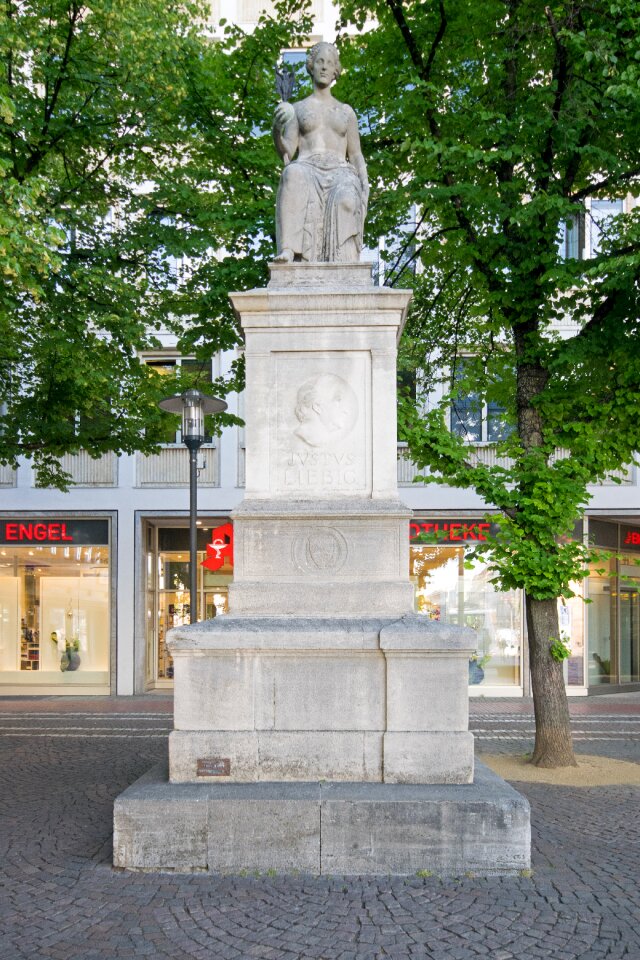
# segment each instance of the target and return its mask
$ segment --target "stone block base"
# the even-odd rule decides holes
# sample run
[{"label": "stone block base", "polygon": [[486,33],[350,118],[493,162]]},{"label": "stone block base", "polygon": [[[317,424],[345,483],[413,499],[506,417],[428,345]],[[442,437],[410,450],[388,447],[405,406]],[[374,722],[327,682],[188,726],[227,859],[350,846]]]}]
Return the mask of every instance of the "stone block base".
[{"label": "stone block base", "polygon": [[422,870],[445,876],[469,872],[479,875],[516,873],[530,867],[530,811],[527,799],[478,762],[474,782],[467,785],[336,783],[169,784],[165,767],[155,767],[117,798],[114,810],[114,866],[131,870],[222,873],[237,874],[246,871],[347,875],[413,875]]},{"label": "stone block base", "polygon": [[409,614],[402,617],[365,618],[222,617],[172,630],[167,642],[175,663],[174,726],[169,745],[170,778],[173,783],[284,781],[309,782],[327,780],[403,783],[470,783],[473,778],[473,739],[468,730],[468,659],[475,638],[470,630]]},{"label": "stone block base", "polygon": [[387,731],[384,735],[384,782],[389,783],[469,784],[474,781],[474,735],[467,731],[413,732],[399,732]]}]

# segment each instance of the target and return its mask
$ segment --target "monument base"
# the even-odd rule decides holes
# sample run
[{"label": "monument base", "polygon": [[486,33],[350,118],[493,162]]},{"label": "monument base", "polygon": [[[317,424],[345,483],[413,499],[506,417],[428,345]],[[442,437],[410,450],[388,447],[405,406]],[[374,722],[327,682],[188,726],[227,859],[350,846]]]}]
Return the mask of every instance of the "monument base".
[{"label": "monument base", "polygon": [[530,867],[530,813],[528,801],[481,763],[476,763],[473,784],[439,785],[329,782],[265,782],[245,784],[169,784],[166,766],[156,766],[116,799],[114,811],[114,866],[130,870],[238,874],[247,872],[324,875],[414,875],[423,871],[445,876],[472,872],[477,875],[514,874]]},{"label": "monument base", "polygon": [[468,730],[468,663],[475,638],[470,630],[412,614],[401,617],[252,617],[230,615],[172,629],[167,643],[175,662],[174,728],[169,739],[170,780],[174,783],[285,781],[326,781],[408,783],[471,783],[473,779],[473,736]]}]

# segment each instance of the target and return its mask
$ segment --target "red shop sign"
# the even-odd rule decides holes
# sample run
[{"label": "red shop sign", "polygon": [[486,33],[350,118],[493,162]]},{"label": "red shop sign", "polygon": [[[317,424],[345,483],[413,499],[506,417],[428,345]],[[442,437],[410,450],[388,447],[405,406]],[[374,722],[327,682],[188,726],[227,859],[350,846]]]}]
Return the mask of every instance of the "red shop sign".
[{"label": "red shop sign", "polygon": [[230,566],[233,566],[233,527],[232,523],[228,522],[211,530],[211,543],[206,544],[206,558],[201,565],[207,569],[214,571],[220,569],[228,559]]},{"label": "red shop sign", "polygon": [[72,516],[44,518],[40,516],[34,517],[0,517],[0,545],[24,545],[28,544],[49,545],[67,544],[100,546],[109,544],[109,521],[105,518],[81,518]]},{"label": "red shop sign", "polygon": [[73,542],[73,536],[67,533],[67,524],[63,522],[5,522],[4,535],[6,542],[44,542]]},{"label": "red shop sign", "polygon": [[424,534],[432,538],[434,542],[454,542],[458,543],[480,541],[488,541],[491,528],[491,523],[471,520],[465,521],[427,521],[417,520],[410,523],[410,541],[416,540]]}]

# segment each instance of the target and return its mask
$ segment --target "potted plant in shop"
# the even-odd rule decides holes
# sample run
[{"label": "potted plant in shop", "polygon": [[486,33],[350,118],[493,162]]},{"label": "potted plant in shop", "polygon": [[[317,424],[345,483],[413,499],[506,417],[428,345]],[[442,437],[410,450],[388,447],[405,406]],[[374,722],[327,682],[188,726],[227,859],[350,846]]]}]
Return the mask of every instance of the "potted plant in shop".
[{"label": "potted plant in shop", "polygon": [[[60,665],[60,669],[63,673],[67,671],[72,672],[79,668],[81,661],[79,653],[79,638],[75,635],[65,641],[65,646],[61,656]],[[56,631],[52,631],[51,636],[51,641],[58,647],[58,635]]]},{"label": "potted plant in shop", "polygon": [[476,650],[469,659],[469,683],[472,685],[476,685],[482,683],[484,679],[484,668],[490,659],[490,654],[481,654]]}]

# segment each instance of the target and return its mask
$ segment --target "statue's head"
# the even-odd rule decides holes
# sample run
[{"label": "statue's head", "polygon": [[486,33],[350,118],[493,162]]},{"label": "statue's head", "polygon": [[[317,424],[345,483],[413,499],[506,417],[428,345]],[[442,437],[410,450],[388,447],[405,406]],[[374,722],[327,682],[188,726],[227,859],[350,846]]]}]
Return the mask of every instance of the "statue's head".
[{"label": "statue's head", "polygon": [[338,51],[335,45],[329,42],[321,41],[310,48],[307,54],[306,63],[307,72],[312,76],[315,61],[320,53],[331,56],[335,65],[334,69],[335,79],[338,79],[342,71]]}]

